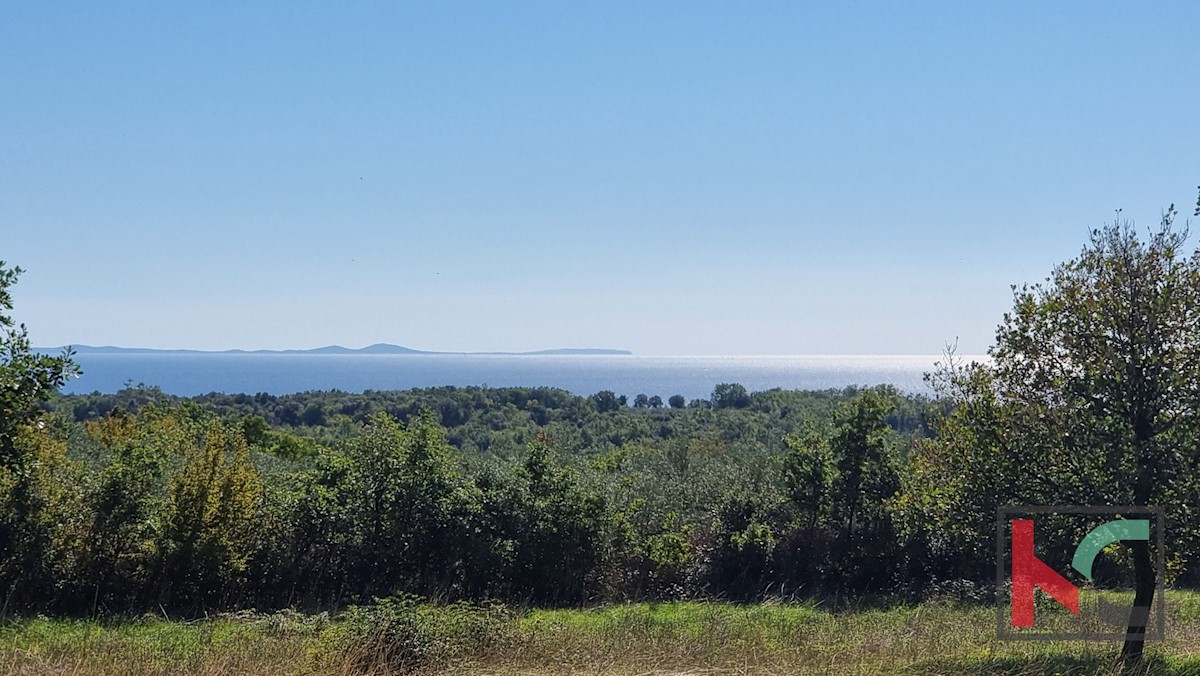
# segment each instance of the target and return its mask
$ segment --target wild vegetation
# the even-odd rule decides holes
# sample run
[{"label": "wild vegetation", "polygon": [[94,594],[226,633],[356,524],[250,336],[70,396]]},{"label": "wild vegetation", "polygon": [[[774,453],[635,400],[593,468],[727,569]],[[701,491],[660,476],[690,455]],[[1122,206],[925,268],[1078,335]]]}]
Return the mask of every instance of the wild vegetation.
[{"label": "wild vegetation", "polygon": [[[161,607],[184,614],[241,608],[332,608],[402,592],[447,599],[564,605],[603,601],[694,598],[737,599],[894,591],[904,586],[901,551],[886,505],[897,489],[903,458],[915,440],[927,437],[933,402],[884,387],[830,392],[760,392],[719,407],[604,409],[596,400],[549,389],[450,388],[358,394],[317,392],[282,397],[212,395],[182,401],[145,387],[108,395],[61,396],[47,404],[56,412],[21,437],[44,477],[33,487],[45,520],[45,540],[29,541],[47,572],[44,580],[6,580],[10,609],[134,612]],[[289,424],[279,422],[295,409],[309,412]]]},{"label": "wild vegetation", "polygon": [[[682,662],[725,665],[747,650],[773,664],[828,665],[848,636],[860,636],[850,666],[875,669],[871,649],[916,668],[1032,673],[1049,667],[1089,671],[1092,651],[999,650],[982,638],[992,587],[995,508],[1008,504],[1163,504],[1167,512],[1166,583],[1178,589],[1194,586],[1200,547],[1197,473],[1200,449],[1200,257],[1185,255],[1169,209],[1161,230],[1143,243],[1128,225],[1097,229],[1080,257],[1057,268],[1044,284],[1018,288],[988,363],[961,364],[951,355],[932,378],[938,397],[907,395],[885,386],[822,392],[748,392],[738,383],[717,384],[709,400],[601,392],[586,398],[549,388],[441,388],[396,392],[209,395],[182,400],[141,385],[110,395],[55,395],[72,368],[70,356],[36,356],[7,316],[15,273],[0,266],[4,416],[0,429],[0,590],[4,616],[134,617],[146,612],[187,620],[255,609],[251,620],[200,623],[207,636],[252,636],[277,624],[289,627],[265,645],[311,652],[316,669],[353,672],[461,667],[478,661],[515,668],[610,652],[614,673],[658,668],[629,657],[629,638],[682,651]],[[1149,545],[1136,544],[1102,554],[1143,603],[1158,583]],[[9,642],[60,629],[119,642],[145,625],[63,624],[23,619],[4,633]],[[1179,649],[1145,658],[1141,640],[1130,640],[1120,654],[1126,668],[1196,666]],[[1048,541],[1039,557],[1068,561],[1078,536]],[[713,605],[717,602],[789,602],[760,609]],[[964,642],[942,645],[956,624]],[[888,646],[907,641],[926,655]],[[882,634],[855,633],[877,621]],[[757,611],[770,622],[747,629]]]},{"label": "wild vegetation", "polygon": [[[433,673],[522,675],[575,674],[611,675],[700,673],[813,674],[1119,674],[1122,670],[1108,645],[1092,643],[997,641],[993,607],[932,600],[918,605],[878,604],[832,611],[814,602],[739,605],[696,601],[602,605],[579,609],[509,609],[495,605],[423,604],[404,597],[348,610],[339,617],[290,611],[225,613],[187,622],[157,614],[125,619],[23,618],[0,626],[0,673],[132,674],[349,674]],[[1198,600],[1194,592],[1171,591],[1168,639],[1148,650],[1145,669],[1153,674],[1186,675],[1200,671]]]}]

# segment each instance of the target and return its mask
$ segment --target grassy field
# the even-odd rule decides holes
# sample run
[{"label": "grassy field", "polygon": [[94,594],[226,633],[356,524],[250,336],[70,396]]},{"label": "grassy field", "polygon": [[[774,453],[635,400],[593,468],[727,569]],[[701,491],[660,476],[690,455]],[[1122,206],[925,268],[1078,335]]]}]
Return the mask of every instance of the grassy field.
[{"label": "grassy field", "polygon": [[[0,672],[8,674],[379,674],[406,671],[466,674],[1080,674],[1111,673],[1117,643],[1005,642],[996,640],[993,607],[932,604],[827,612],[814,605],[763,604],[745,605],[685,602],[612,606],[585,610],[554,610],[461,612],[454,608],[411,607],[383,618],[372,613],[335,619],[287,612],[264,615],[248,613],[190,622],[153,618],[105,622],[36,618],[11,621],[0,627]],[[1149,673],[1200,674],[1200,594],[1171,593],[1167,641],[1149,647]],[[381,634],[383,624],[394,628]]]}]

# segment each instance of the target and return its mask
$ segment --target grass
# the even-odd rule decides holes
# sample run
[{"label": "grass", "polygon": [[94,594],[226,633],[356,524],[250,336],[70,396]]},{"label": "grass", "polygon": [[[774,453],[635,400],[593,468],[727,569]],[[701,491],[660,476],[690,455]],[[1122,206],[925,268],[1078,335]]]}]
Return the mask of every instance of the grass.
[{"label": "grass", "polygon": [[[416,631],[448,657],[424,663],[423,671],[474,675],[491,674],[887,674],[1116,674],[1112,663],[1118,643],[998,641],[995,637],[995,613],[993,607],[928,604],[830,612],[812,604],[734,604],[681,602],[619,605],[580,610],[530,610],[522,613],[478,615],[464,623],[454,610],[419,608],[404,616],[403,632]],[[390,673],[382,661],[346,656],[347,620],[285,612],[268,615],[248,613],[188,623],[153,618],[117,621],[96,621],[31,618],[0,625],[0,674],[313,674]],[[1167,640],[1148,647],[1150,674],[1200,674],[1200,593],[1170,592]],[[402,608],[391,615],[359,615],[370,632],[409,611]],[[477,634],[480,627],[494,636],[446,646],[464,635],[464,627]]]},{"label": "grass", "polygon": [[163,674],[295,673],[294,667],[306,661],[307,643],[312,639],[299,633],[284,634],[273,632],[265,622],[231,618],[222,618],[192,623],[173,622],[160,618],[108,622],[36,618],[12,623],[0,628],[0,674],[128,674],[132,676]]}]

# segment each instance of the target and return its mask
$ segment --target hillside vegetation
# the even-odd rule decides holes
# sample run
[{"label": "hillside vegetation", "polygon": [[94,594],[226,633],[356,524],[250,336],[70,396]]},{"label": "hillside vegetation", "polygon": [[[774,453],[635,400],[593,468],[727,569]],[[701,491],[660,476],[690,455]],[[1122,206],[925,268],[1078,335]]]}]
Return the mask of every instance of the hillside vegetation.
[{"label": "hillside vegetation", "polygon": [[716,387],[713,399],[686,407],[624,404],[609,392],[585,398],[548,388],[449,388],[356,394],[317,392],[286,396],[211,395],[182,400],[142,386],[111,395],[61,395],[48,404],[55,413],[22,432],[22,447],[38,459],[39,474],[30,485],[40,515],[20,541],[33,565],[9,582],[8,608],[68,612],[139,612],[162,607],[185,615],[243,608],[332,608],[402,592],[450,600],[496,600],[553,605],[651,599],[751,599],[902,591],[920,593],[905,577],[913,560],[889,510],[910,446],[928,435],[935,404],[885,388],[820,392],[747,392],[738,385]]}]

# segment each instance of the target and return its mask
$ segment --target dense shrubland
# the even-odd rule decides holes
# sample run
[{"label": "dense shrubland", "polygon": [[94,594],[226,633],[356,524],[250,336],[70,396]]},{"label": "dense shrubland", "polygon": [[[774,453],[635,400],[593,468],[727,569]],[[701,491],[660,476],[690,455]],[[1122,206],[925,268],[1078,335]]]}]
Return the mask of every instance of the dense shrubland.
[{"label": "dense shrubland", "polygon": [[[285,396],[210,395],[182,400],[141,386],[110,395],[58,395],[18,438],[28,466],[37,468],[4,507],[9,520],[24,524],[0,571],[9,611],[124,612],[163,608],[182,614],[241,608],[330,608],[403,593],[452,600],[562,605],[641,599],[906,596],[937,594],[983,597],[992,573],[989,523],[974,530],[949,522],[970,520],[941,511],[948,499],[985,499],[996,483],[983,474],[972,487],[929,481],[930,464],[949,433],[961,434],[961,420],[945,402],[881,387],[819,392],[756,391],[741,406],[605,407],[590,399],[547,388],[447,388],[355,394],[316,392]],[[324,424],[280,424],[284,410],[313,411]]]},{"label": "dense shrubland", "polygon": [[405,592],[444,599],[561,605],[606,600],[700,597],[748,599],[770,596],[891,591],[911,587],[901,578],[909,562],[888,512],[909,447],[927,436],[936,403],[883,388],[820,392],[758,392],[716,407],[606,406],[606,397],[578,397],[549,388],[449,388],[356,394],[316,392],[281,397],[224,395],[179,399],[141,386],[114,394],[57,396],[18,434],[19,466],[30,468],[4,506],[7,522],[19,524],[0,571],[9,611],[122,612],[161,608],[183,613],[246,607],[335,607]]}]

